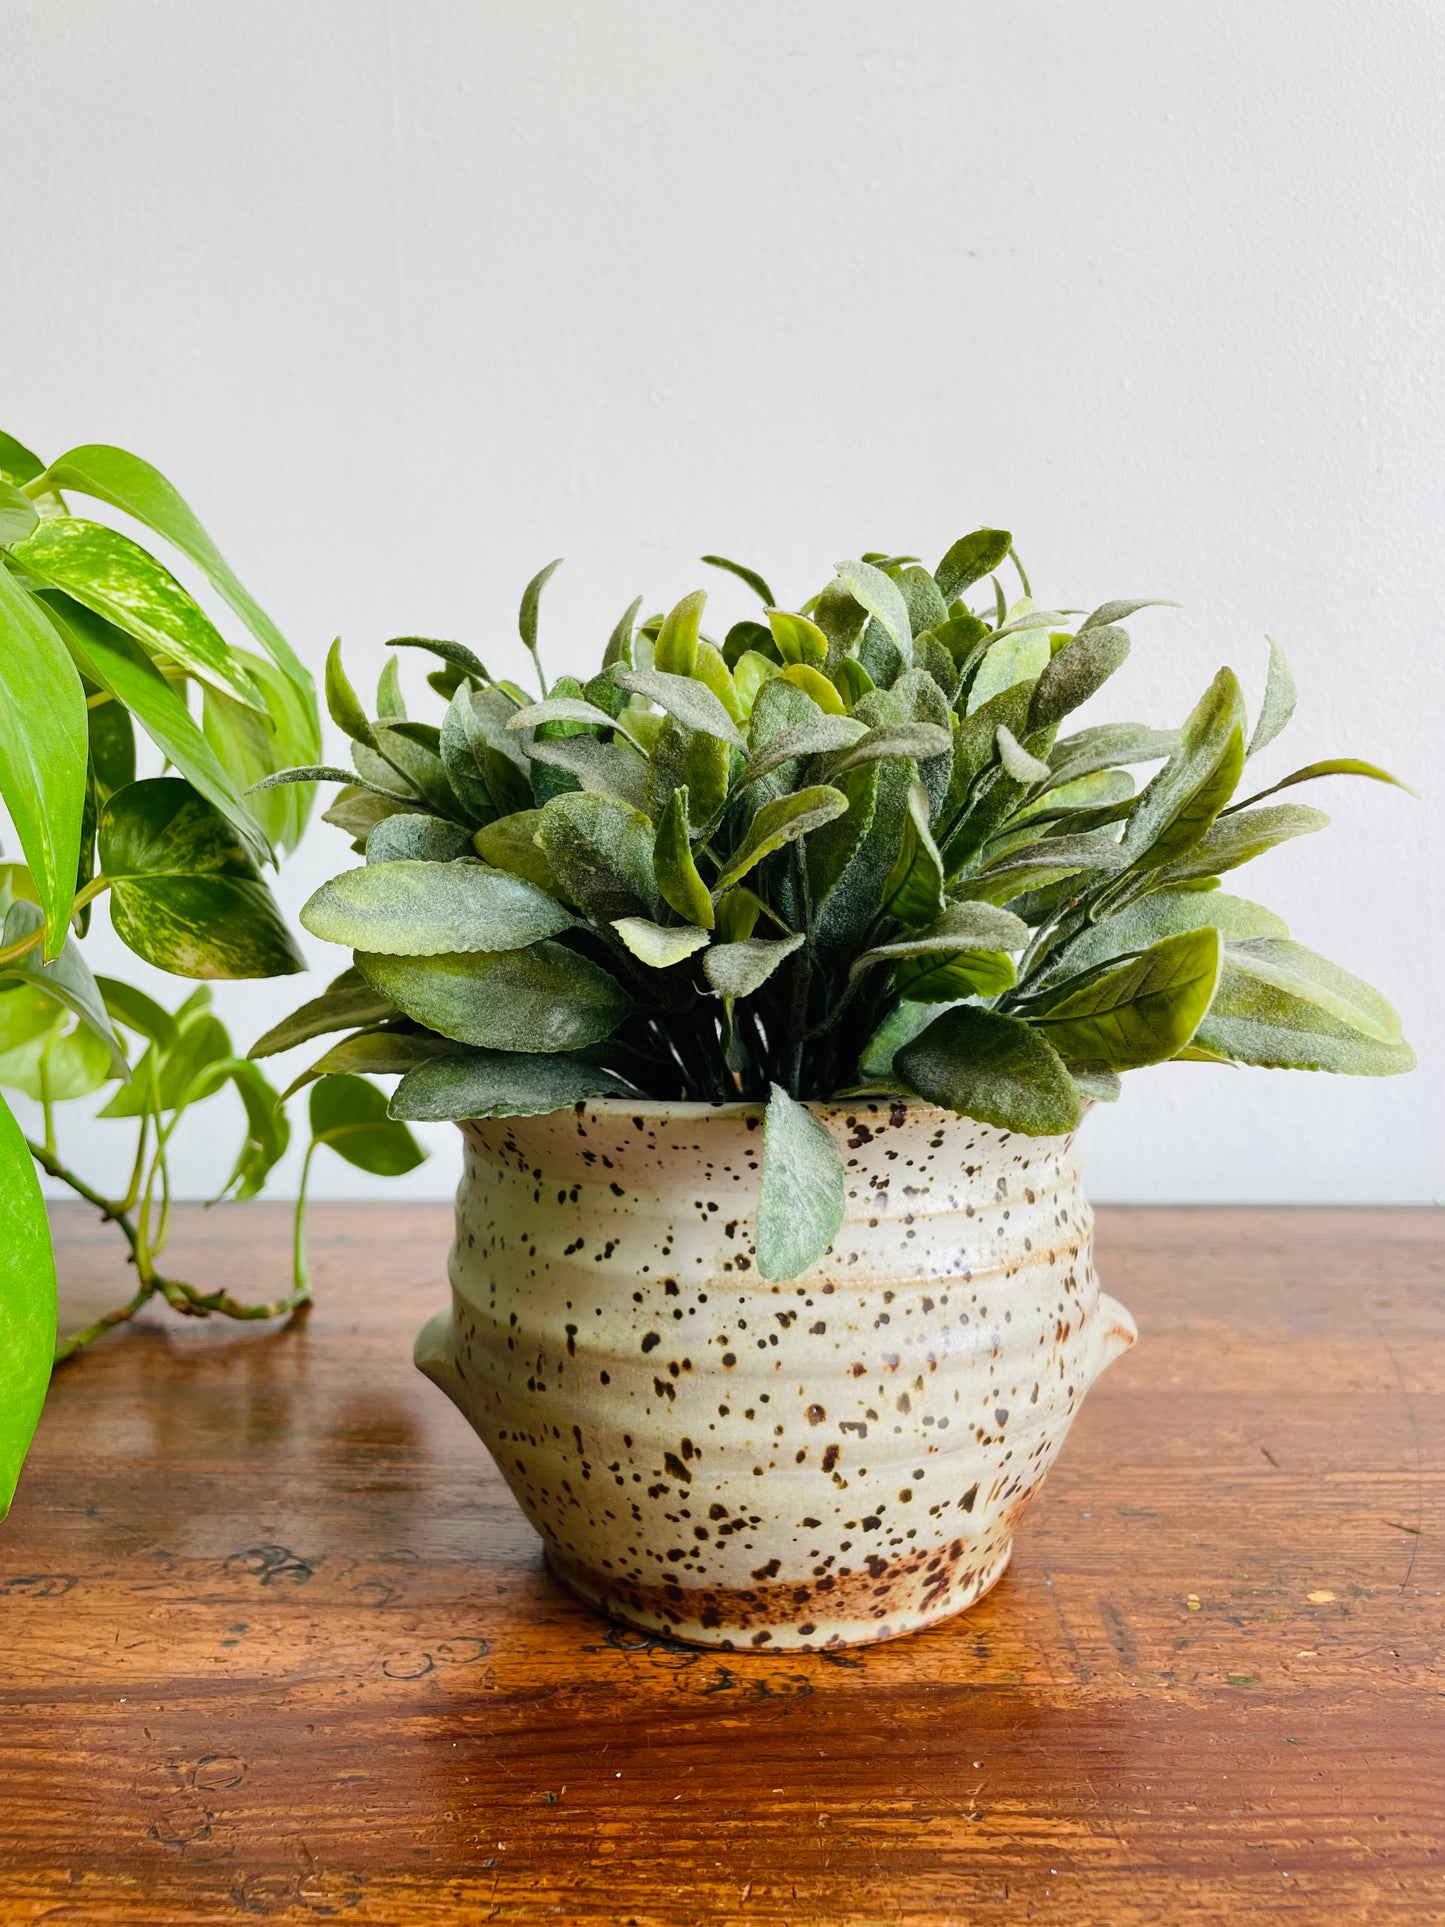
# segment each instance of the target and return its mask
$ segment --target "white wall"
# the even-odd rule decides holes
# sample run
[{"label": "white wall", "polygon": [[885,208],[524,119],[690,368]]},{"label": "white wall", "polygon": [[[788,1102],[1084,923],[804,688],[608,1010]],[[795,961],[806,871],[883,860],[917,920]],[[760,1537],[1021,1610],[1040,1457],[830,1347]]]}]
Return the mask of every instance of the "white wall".
[{"label": "white wall", "polygon": [[[1398,1002],[1425,1068],[1387,1083],[1182,1066],[1140,1073],[1088,1130],[1094,1194],[1107,1199],[1421,1200],[1442,1195],[1441,842],[1435,751],[1445,717],[1441,570],[1444,14],[1433,1],[1158,0],[915,0],[606,0],[247,0],[8,0],[0,90],[6,177],[0,333],[7,427],[47,456],[90,438],[131,445],[172,474],[311,662],[338,631],[369,678],[391,633],[458,635],[505,659],[521,583],[546,558],[568,556],[544,606],[550,666],[582,665],[635,592],[664,604],[706,578],[693,559],[708,548],[750,559],[795,599],[865,546],[940,551],[981,521],[1013,527],[1041,595],[1084,607],[1111,594],[1170,593],[1187,607],[1138,619],[1135,656],[1109,695],[1116,714],[1175,723],[1222,660],[1259,690],[1267,629],[1291,650],[1303,690],[1297,721],[1268,769],[1349,751],[1401,770],[1427,800],[1359,783],[1315,792],[1338,827],[1259,862],[1241,885]],[[310,989],[315,977],[222,992],[243,1043]],[[324,826],[279,886],[293,909],[347,851]],[[222,1157],[213,1133],[196,1130],[184,1148],[183,1188],[203,1189]],[[456,1169],[450,1132],[409,1189],[444,1196]],[[105,1135],[71,1127],[80,1160],[105,1163]],[[318,1188],[371,1188],[333,1164]],[[310,944],[318,972],[346,960]]]}]

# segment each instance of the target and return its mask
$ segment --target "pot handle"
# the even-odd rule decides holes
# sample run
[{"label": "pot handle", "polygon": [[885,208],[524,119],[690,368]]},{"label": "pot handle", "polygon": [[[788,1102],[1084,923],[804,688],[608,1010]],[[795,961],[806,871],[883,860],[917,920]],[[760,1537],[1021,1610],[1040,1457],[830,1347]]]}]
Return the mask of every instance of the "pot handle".
[{"label": "pot handle", "polygon": [[1132,1346],[1138,1338],[1137,1325],[1132,1315],[1121,1302],[1108,1293],[1101,1291],[1095,1316],[1091,1381]]},{"label": "pot handle", "polygon": [[417,1368],[460,1406],[464,1384],[455,1366],[455,1333],[453,1308],[449,1305],[429,1319],[418,1334],[414,1347],[414,1362]]}]

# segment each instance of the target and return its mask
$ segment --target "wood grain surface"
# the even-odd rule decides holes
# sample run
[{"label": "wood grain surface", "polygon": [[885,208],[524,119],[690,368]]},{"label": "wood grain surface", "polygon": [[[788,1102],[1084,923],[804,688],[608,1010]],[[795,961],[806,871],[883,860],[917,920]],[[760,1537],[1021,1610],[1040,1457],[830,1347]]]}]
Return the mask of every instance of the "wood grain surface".
[{"label": "wood grain surface", "polygon": [[[336,1205],[315,1210],[316,1310],[286,1329],[186,1323],[162,1309],[61,1371],[0,1550],[0,1920],[91,1923],[540,1922],[677,1927],[687,1923],[1323,1923],[1445,1922],[1445,1215],[1426,1212],[1186,1210],[1101,1212],[1100,1272],[1140,1319],[1142,1343],[1098,1384],[1022,1532],[1012,1572],[978,1608],[933,1632],[835,1658],[700,1654],[608,1627],[563,1592],[476,1439],[409,1362],[413,1330],[444,1299],[445,1208]],[[257,1297],[279,1289],[287,1269],[284,1208],[182,1213],[175,1268]],[[99,1309],[125,1288],[113,1233],[65,1209],[57,1218],[70,1315]]]}]

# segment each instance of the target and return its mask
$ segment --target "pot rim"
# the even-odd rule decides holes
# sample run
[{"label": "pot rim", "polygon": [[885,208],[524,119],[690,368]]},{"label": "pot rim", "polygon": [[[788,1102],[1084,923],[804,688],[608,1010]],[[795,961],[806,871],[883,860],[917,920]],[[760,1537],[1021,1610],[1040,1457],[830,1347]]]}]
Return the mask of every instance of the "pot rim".
[{"label": "pot rim", "polygon": [[[766,1109],[766,1099],[707,1101],[601,1096],[576,1100],[551,1111],[453,1120],[459,1130],[473,1124],[524,1123],[534,1118],[550,1118],[574,1114],[584,1109],[605,1117],[643,1117],[694,1122],[713,1119],[730,1121],[749,1116],[762,1116]],[[882,1090],[840,1098],[794,1100],[813,1113],[846,1114],[867,1106],[899,1107],[916,1116],[925,1114],[956,1125],[986,1130],[1013,1137],[1024,1137],[1030,1134],[1017,1131],[1003,1132],[1002,1127],[928,1103],[916,1096]],[[1081,1100],[1079,1124],[1069,1132],[1053,1134],[1060,1137],[1074,1135],[1094,1104],[1086,1095]]]}]

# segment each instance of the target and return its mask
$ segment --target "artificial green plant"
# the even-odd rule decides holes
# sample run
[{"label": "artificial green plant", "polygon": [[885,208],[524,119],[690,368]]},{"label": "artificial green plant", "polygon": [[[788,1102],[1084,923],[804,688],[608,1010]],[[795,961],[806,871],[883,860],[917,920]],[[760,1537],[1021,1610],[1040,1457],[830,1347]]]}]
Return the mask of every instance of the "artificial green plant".
[{"label": "artificial green plant", "polygon": [[447,703],[441,726],[409,718],[392,656],[368,716],[333,649],[325,671],[329,713],[352,743],[353,771],[308,764],[264,782],[342,782],[328,814],[366,861],[322,886],[301,912],[307,930],[354,951],[352,967],[254,1047],[256,1056],[346,1029],[304,1076],[401,1072],[390,1110],[400,1120],[544,1113],[594,1097],[767,1103],[756,1243],[764,1277],[792,1277],[825,1250],[842,1221],[844,1164],[805,1102],[894,1092],[1029,1135],[1069,1132],[1086,1098],[1113,1100],[1122,1071],[1174,1059],[1389,1075],[1413,1064],[1393,1011],[1373,989],[1290,939],[1273,912],[1217,888],[1221,875],[1328,818],[1282,793],[1331,773],[1397,780],[1359,760],[1323,761],[1251,790],[1245,771],[1288,721],[1295,698],[1285,655],[1272,644],[1267,690],[1252,729],[1235,673],[1223,668],[1178,732],[1120,722],[1064,733],[1066,721],[1124,661],[1138,601],[1109,602],[1077,622],[1000,586],[1011,536],[984,528],[957,541],[932,571],[911,556],[864,555],[791,612],[756,573],[718,557],[703,558],[748,583],[764,607],[716,642],[702,634],[703,591],[639,625],[637,601],[614,629],[594,676],[545,681],[537,651],[538,600],[550,568],[528,585],[519,617],[540,700],[456,642],[397,639],[442,659],[428,680]]}]

